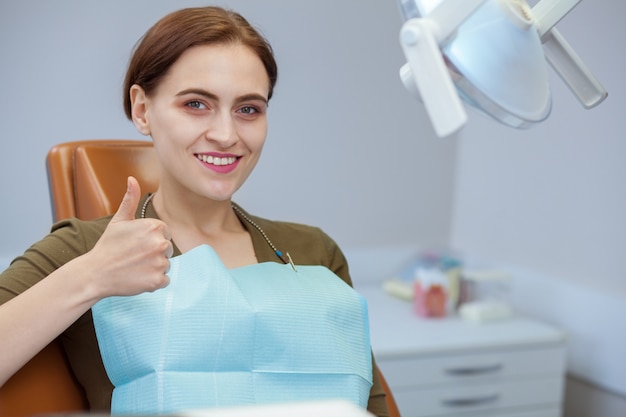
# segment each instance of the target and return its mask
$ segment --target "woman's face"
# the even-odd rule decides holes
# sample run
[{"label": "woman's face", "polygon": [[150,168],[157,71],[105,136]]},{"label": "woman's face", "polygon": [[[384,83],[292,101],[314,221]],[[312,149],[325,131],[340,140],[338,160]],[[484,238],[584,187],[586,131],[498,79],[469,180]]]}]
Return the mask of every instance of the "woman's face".
[{"label": "woman's face", "polygon": [[130,93],[133,105],[133,121],[141,133],[151,135],[161,166],[161,189],[168,187],[180,192],[190,191],[198,195],[218,201],[228,200],[245,181],[255,166],[260,156],[267,133],[267,100],[269,89],[269,79],[261,61],[252,50],[242,45],[203,45],[190,48],[176,61],[151,95],[147,97],[141,87],[133,86]]}]

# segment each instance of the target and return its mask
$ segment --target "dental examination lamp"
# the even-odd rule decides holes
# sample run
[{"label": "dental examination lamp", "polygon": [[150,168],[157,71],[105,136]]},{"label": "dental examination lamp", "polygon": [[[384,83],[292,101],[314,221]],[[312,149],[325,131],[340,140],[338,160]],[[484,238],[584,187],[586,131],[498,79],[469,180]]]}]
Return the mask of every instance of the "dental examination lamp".
[{"label": "dental examination lamp", "polygon": [[443,137],[453,134],[466,124],[467,116],[462,100],[500,122],[513,128],[527,128],[546,119],[550,113],[552,100],[549,87],[546,60],[586,109],[600,104],[607,96],[607,92],[554,26],[582,0],[541,0],[532,8],[523,0],[398,0],[405,21],[400,32],[400,41],[407,63],[400,69],[400,76],[406,89],[423,102],[437,136]]}]

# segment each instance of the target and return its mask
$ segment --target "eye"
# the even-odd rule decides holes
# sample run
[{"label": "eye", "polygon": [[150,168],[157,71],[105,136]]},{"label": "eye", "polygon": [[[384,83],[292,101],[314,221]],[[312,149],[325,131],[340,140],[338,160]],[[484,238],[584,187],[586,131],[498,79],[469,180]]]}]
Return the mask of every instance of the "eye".
[{"label": "eye", "polygon": [[205,104],[198,100],[191,100],[185,104],[185,106],[198,110],[202,110],[207,108]]},{"label": "eye", "polygon": [[261,111],[257,108],[252,106],[244,106],[238,110],[239,112],[244,114],[247,115],[252,115],[260,112]]}]

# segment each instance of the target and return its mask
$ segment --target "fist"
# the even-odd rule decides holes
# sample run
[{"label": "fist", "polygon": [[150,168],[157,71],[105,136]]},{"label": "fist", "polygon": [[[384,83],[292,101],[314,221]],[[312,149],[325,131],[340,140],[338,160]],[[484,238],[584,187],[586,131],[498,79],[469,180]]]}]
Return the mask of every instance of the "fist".
[{"label": "fist", "polygon": [[166,286],[169,282],[168,272],[170,265],[169,259],[173,253],[173,247],[170,233],[165,223],[157,219],[134,219],[141,195],[141,190],[136,178],[129,177],[127,191],[120,205],[103,234],[89,254],[90,261],[88,265],[90,269],[89,275],[94,278],[99,298],[116,295],[134,295],[148,291],[153,291]]}]

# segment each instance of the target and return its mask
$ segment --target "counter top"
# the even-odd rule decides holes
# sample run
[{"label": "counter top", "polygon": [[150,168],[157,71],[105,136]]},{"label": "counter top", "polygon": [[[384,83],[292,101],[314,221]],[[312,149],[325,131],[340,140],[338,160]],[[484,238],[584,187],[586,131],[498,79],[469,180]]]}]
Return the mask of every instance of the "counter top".
[{"label": "counter top", "polygon": [[545,344],[563,344],[566,335],[561,331],[538,321],[515,315],[509,318],[481,323],[470,322],[455,316],[440,318],[422,318],[414,312],[412,303],[387,294],[380,285],[369,284],[358,287],[357,291],[367,299],[368,303],[372,347],[377,358],[382,359],[387,356],[397,357],[407,355],[467,351],[489,348],[502,348],[510,346]]}]

